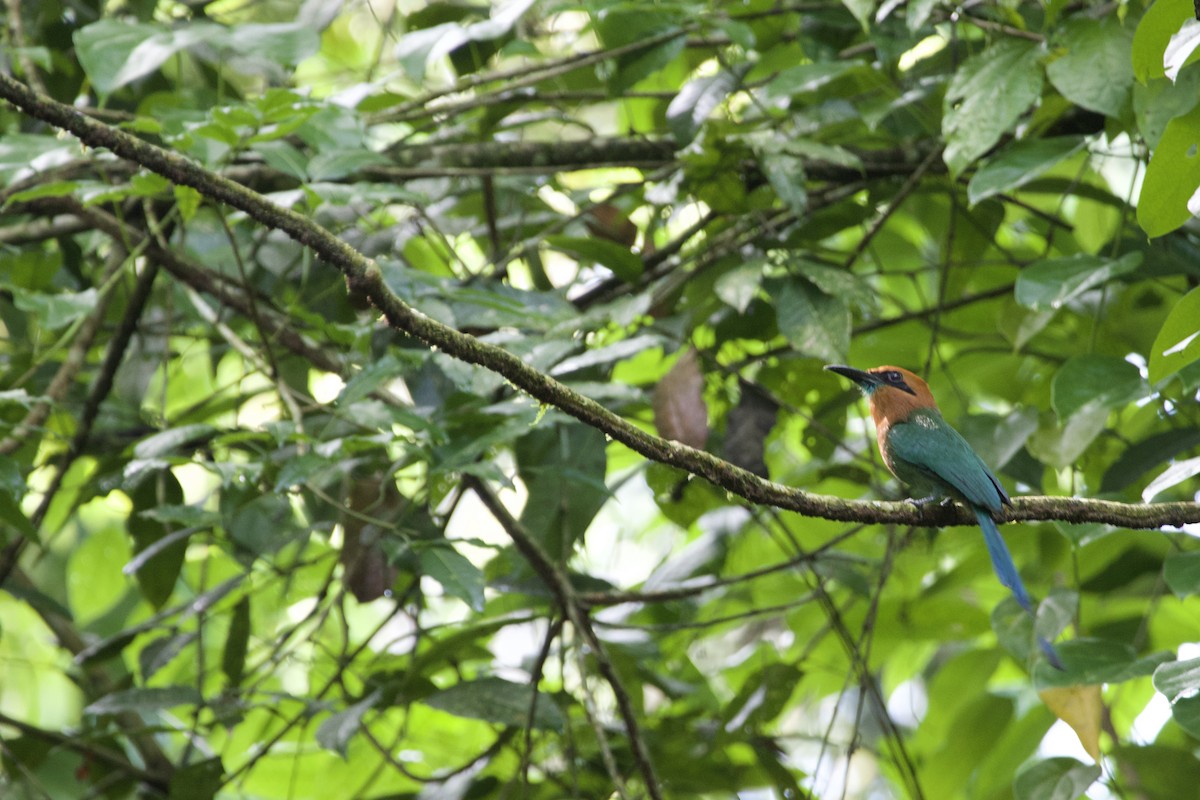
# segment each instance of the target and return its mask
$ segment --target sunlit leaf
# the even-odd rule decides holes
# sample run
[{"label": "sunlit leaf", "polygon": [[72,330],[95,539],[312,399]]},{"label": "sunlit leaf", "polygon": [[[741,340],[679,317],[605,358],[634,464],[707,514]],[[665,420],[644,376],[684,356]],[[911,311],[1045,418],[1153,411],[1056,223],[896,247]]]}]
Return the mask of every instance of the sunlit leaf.
[{"label": "sunlit leaf", "polygon": [[992,157],[978,169],[968,184],[968,198],[972,205],[995,195],[1015,190],[1037,178],[1053,167],[1082,149],[1086,141],[1077,137],[1061,137],[1057,138],[1025,140],[1013,143]]},{"label": "sunlit leaf", "polygon": [[1023,270],[1018,278],[1015,293],[1017,303],[1036,311],[1052,310],[1060,308],[1074,300],[1085,292],[1100,286],[1115,278],[1131,273],[1140,266],[1142,258],[1140,253],[1133,252],[1115,259],[1079,254],[1070,257],[1051,259],[1036,262]]},{"label": "sunlit leaf", "polygon": [[1149,355],[1149,378],[1152,383],[1157,383],[1190,364],[1200,359],[1200,288],[1195,288],[1178,301],[1159,330]]},{"label": "sunlit leaf", "polygon": [[422,571],[440,583],[448,595],[459,598],[465,602],[475,611],[482,611],[484,606],[484,583],[482,571],[448,544],[436,543],[429,546],[421,547],[418,552],[418,558]]},{"label": "sunlit leaf", "polygon": [[1051,386],[1053,407],[1061,420],[1065,420],[1084,407],[1095,404],[1110,408],[1115,408],[1139,399],[1147,393],[1148,389],[1136,366],[1122,359],[1091,354],[1072,357],[1056,372]]},{"label": "sunlit leaf", "polygon": [[476,680],[460,682],[427,698],[423,702],[432,707],[458,716],[522,728],[528,725],[538,729],[562,730],[565,722],[562,712],[549,696],[539,696],[534,707],[534,690],[527,684],[510,682],[496,677],[485,677]]},{"label": "sunlit leaf", "polygon": [[1185,115],[1171,120],[1167,125],[1151,157],[1137,202],[1137,217],[1140,227],[1151,237],[1161,236],[1181,226],[1193,216],[1187,204],[1200,185],[1200,156],[1197,152],[1197,143],[1200,139],[1200,105]]},{"label": "sunlit leaf", "polygon": [[1160,493],[1172,487],[1191,479],[1200,473],[1200,457],[1177,461],[1173,463],[1151,481],[1142,492],[1143,501],[1149,502]]},{"label": "sunlit leaf", "polygon": [[112,714],[128,711],[147,713],[160,711],[184,705],[193,705],[200,702],[201,697],[194,687],[181,686],[140,688],[115,692],[100,698],[86,707],[84,713],[93,715]]},{"label": "sunlit leaf", "polygon": [[1113,16],[1101,21],[1074,19],[1067,23],[1056,42],[1067,50],[1064,55],[1051,61],[1046,68],[1046,74],[1055,88],[1074,104],[1102,114],[1117,116],[1128,106],[1133,78],[1132,53],[1132,32],[1126,28]]},{"label": "sunlit leaf", "polygon": [[807,279],[797,278],[784,281],[771,280],[766,290],[774,297],[780,331],[799,353],[819,359],[827,363],[843,362],[849,347],[851,314],[843,301],[822,291]]},{"label": "sunlit leaf", "polygon": [[323,721],[316,731],[316,740],[323,747],[338,753],[345,759],[350,740],[362,729],[363,717],[375,706],[379,699],[378,689],[360,701],[349,706],[342,710],[331,715]]},{"label": "sunlit leaf", "polygon": [[1013,38],[1001,40],[968,59],[958,68],[947,90],[942,128],[947,144],[943,159],[954,175],[959,173],[998,142],[1001,136],[1010,130],[1020,117],[1040,95],[1042,87],[1041,51],[1037,44]]}]

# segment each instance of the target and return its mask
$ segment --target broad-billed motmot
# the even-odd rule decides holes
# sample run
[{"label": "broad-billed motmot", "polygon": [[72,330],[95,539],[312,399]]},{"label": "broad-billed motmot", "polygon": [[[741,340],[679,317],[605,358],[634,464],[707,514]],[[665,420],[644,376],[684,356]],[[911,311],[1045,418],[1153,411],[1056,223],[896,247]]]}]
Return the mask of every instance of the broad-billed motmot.
[{"label": "broad-billed motmot", "polygon": [[[1010,589],[1017,602],[1032,616],[1034,612],[1032,603],[993,517],[1011,502],[1001,483],[960,434],[944,420],[926,382],[908,370],[893,366],[881,366],[865,371],[839,365],[830,365],[825,368],[853,380],[868,398],[883,461],[890,471],[913,490],[921,502],[933,498],[949,498],[963,502],[973,511],[982,530],[994,569],[1001,583]],[[1052,645],[1039,636],[1038,643],[1050,663],[1061,669],[1061,663]]]}]

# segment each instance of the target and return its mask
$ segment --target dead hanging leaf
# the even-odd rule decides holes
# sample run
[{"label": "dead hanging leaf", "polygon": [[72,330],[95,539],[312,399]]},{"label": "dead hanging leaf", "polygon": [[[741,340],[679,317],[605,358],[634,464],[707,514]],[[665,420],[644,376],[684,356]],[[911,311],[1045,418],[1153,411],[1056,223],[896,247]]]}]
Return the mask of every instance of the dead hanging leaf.
[{"label": "dead hanging leaf", "polygon": [[614,205],[607,203],[600,203],[585,211],[584,223],[593,236],[619,244],[627,248],[632,248],[636,242],[638,234],[638,228],[621,210]]},{"label": "dead hanging leaf", "polygon": [[1103,707],[1100,685],[1083,685],[1040,689],[1039,696],[1056,717],[1068,724],[1076,733],[1082,746],[1098,764],[1100,760],[1100,751],[1099,740]]},{"label": "dead hanging leaf", "polygon": [[395,519],[403,505],[404,499],[391,479],[383,481],[374,477],[349,479],[345,495],[346,511],[342,516],[344,539],[340,560],[343,565],[343,585],[361,602],[369,602],[383,596],[396,580],[396,570],[389,563],[381,542],[386,530],[373,520],[386,521]]},{"label": "dead hanging leaf", "polygon": [[694,348],[689,348],[656,386],[653,396],[653,407],[655,423],[660,435],[695,448],[704,448],[708,437],[708,414],[703,395],[704,379],[700,369],[698,354]]},{"label": "dead hanging leaf", "polygon": [[747,382],[741,382],[741,397],[738,404],[729,414],[723,450],[723,454],[726,460],[761,477],[769,477],[764,458],[765,452],[765,439],[775,425],[779,406],[773,398],[757,387]]},{"label": "dead hanging leaf", "polygon": [[357,311],[366,311],[372,307],[372,302],[368,296],[354,285],[348,277],[345,281],[348,294],[348,299],[351,307]]}]

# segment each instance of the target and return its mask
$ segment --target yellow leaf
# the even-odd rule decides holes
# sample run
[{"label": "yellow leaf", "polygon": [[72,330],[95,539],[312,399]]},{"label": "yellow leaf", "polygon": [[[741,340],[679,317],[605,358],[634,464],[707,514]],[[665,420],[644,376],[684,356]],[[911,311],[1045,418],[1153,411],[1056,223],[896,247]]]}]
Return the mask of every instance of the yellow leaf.
[{"label": "yellow leaf", "polygon": [[1084,685],[1042,689],[1039,695],[1048,708],[1061,720],[1070,726],[1076,733],[1082,746],[1098,764],[1100,757],[1099,739],[1102,713],[1101,687],[1097,685]]}]

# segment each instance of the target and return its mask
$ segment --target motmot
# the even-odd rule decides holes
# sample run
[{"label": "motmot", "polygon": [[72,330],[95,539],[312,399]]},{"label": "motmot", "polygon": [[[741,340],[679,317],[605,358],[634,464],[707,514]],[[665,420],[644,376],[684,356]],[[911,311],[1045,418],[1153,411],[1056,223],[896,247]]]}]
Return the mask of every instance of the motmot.
[{"label": "motmot", "polygon": [[[881,366],[865,371],[841,365],[829,365],[824,368],[853,380],[868,398],[882,460],[890,471],[914,491],[917,504],[938,498],[959,500],[972,510],[982,531],[995,573],[1027,613],[1034,615],[1033,605],[994,519],[1011,501],[1002,484],[961,435],[944,420],[926,381],[911,372],[897,366]],[[1061,662],[1051,643],[1039,636],[1039,647],[1053,666],[1062,670]]]}]

